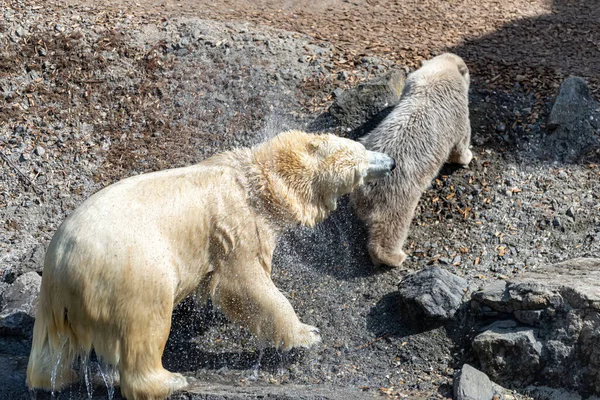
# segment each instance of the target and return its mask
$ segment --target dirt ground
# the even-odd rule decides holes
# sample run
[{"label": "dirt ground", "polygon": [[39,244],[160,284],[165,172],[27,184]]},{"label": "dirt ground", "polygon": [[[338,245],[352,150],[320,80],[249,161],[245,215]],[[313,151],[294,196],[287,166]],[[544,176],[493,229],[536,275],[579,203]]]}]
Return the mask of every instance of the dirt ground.
[{"label": "dirt ground", "polygon": [[87,3],[98,7],[117,8],[134,13],[144,13],[156,17],[190,15],[224,21],[232,20],[249,21],[291,31],[300,32],[334,44],[344,68],[350,69],[365,55],[377,55],[411,67],[417,67],[420,61],[442,51],[450,50],[465,58],[473,72],[488,82],[490,88],[511,88],[516,81],[526,88],[548,93],[556,89],[565,76],[572,74],[585,77],[592,85],[592,91],[597,94],[600,89],[600,31],[596,28],[600,14],[600,9],[595,2],[559,0],[511,0],[507,1],[489,0],[466,1],[462,0],[441,1],[355,0],[330,0],[314,2],[305,0],[253,1],[228,0],[219,2],[205,1],[155,0],[138,1],[134,0],[106,1]]},{"label": "dirt ground", "polygon": [[[0,222],[0,290],[25,271],[41,271],[44,249],[59,223],[89,195],[105,185],[136,173],[189,164],[231,147],[253,144],[288,127],[308,128],[332,101],[333,91],[382,74],[392,68],[413,68],[424,58],[446,49],[463,55],[472,70],[471,104],[474,160],[469,170],[446,167],[423,196],[409,237],[406,268],[399,270],[377,270],[370,264],[365,248],[366,233],[343,198],[338,211],[316,229],[294,229],[280,241],[275,257],[274,280],[290,300],[304,322],[320,327],[324,343],[309,351],[280,354],[266,348],[258,370],[259,353],[258,344],[246,330],[229,322],[209,307],[196,310],[189,301],[178,309],[164,361],[167,367],[206,382],[240,387],[279,385],[344,388],[364,396],[381,395],[396,398],[450,398],[454,370],[471,359],[465,344],[472,334],[465,320],[434,326],[403,318],[394,291],[405,273],[436,263],[468,280],[470,292],[496,279],[504,279],[552,262],[578,256],[597,256],[600,252],[600,158],[594,150],[574,163],[558,163],[541,153],[547,115],[562,78],[570,74],[584,75],[598,98],[600,32],[593,28],[600,11],[589,2],[537,1],[324,1],[220,2],[148,1],[40,2],[31,0],[6,3],[0,23]],[[23,385],[28,339],[0,336],[0,361],[15,365],[0,394],[14,398],[30,398]],[[62,396],[76,399],[88,397],[84,384]],[[101,384],[93,389],[97,398],[107,398],[107,389]]]}]

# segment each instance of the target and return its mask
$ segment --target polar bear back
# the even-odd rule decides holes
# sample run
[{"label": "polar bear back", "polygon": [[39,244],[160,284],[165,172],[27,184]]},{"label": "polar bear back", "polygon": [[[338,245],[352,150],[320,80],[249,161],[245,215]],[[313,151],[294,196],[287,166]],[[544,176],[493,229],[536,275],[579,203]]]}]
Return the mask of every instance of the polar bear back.
[{"label": "polar bear back", "polygon": [[390,155],[396,159],[397,171],[385,180],[389,181],[411,177],[404,184],[416,183],[421,186],[420,178],[425,179],[446,160],[455,142],[469,129],[468,96],[468,82],[457,68],[442,68],[435,62],[430,62],[408,76],[399,104],[394,109],[374,130],[361,140],[367,149],[383,152]]},{"label": "polar bear back", "polygon": [[[105,283],[107,287],[117,287],[127,291],[126,283],[135,282],[136,291],[140,286],[139,280],[150,279],[156,274],[170,282],[173,301],[178,302],[197,285],[201,277],[206,275],[214,266],[210,264],[210,252],[211,234],[215,234],[215,226],[227,224],[227,215],[248,215],[247,194],[237,180],[235,170],[203,164],[146,174],[125,179],[100,191],[86,201],[65,220],[52,240],[45,262],[44,273],[48,273],[52,279],[68,289],[70,280],[76,290],[85,290],[86,285],[80,285],[83,280],[96,287]],[[94,304],[98,307],[102,299],[97,299]],[[110,294],[106,293],[106,301],[110,302]],[[104,293],[95,289],[94,293]]]}]

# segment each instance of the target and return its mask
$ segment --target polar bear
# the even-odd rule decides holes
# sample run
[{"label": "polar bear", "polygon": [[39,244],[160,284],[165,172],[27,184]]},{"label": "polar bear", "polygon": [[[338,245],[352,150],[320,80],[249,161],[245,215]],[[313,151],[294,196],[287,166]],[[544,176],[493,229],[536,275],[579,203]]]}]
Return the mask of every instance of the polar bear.
[{"label": "polar bear", "polygon": [[375,181],[360,188],[351,195],[351,200],[358,215],[367,225],[369,232],[369,253],[375,265],[401,266],[406,257],[403,247],[418,202],[422,193],[430,184],[446,161],[467,166],[473,157],[469,149],[471,133],[468,104],[468,92],[470,81],[468,67],[458,55],[445,53],[423,63],[421,68],[408,75],[400,100],[391,113],[377,127],[361,140],[367,149],[387,153],[396,159],[398,166],[393,174],[380,181]]},{"label": "polar bear", "polygon": [[186,378],[163,369],[161,357],[169,334],[173,307],[193,291],[211,300],[229,318],[246,326],[259,338],[272,341],[276,348],[308,347],[320,341],[318,328],[301,323],[290,303],[274,285],[270,277],[272,256],[278,237],[284,229],[299,223],[313,227],[335,209],[338,197],[350,192],[365,182],[386,176],[394,168],[394,160],[386,155],[366,150],[362,144],[332,135],[313,135],[298,131],[287,131],[254,148],[238,149],[214,156],[196,165],[135,176],[116,183],[93,195],[71,214],[57,230],[47,250],[27,374],[27,386],[59,391],[78,377],[71,367],[77,357],[86,357],[93,350],[104,363],[115,366],[120,373],[121,394],[128,399],[162,399],[186,385]]}]

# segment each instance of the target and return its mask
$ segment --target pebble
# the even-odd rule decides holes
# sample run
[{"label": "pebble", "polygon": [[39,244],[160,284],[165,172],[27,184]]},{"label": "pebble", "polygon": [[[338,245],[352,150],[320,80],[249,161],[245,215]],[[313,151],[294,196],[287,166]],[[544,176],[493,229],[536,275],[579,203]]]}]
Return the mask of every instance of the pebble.
[{"label": "pebble", "polygon": [[451,262],[449,258],[443,257],[441,257],[437,260],[442,264],[447,265],[451,264]]},{"label": "pebble", "polygon": [[552,225],[555,227],[560,227],[561,225],[561,221],[559,217],[554,217],[553,222],[552,220]]},{"label": "pebble", "polygon": [[566,215],[571,218],[575,219],[575,215],[573,207],[569,207],[566,212]]},{"label": "pebble", "polygon": [[568,178],[568,174],[564,171],[561,171],[558,175],[559,178],[564,180]]},{"label": "pebble", "polygon": [[40,157],[44,155],[46,151],[42,146],[37,146],[35,149],[35,151],[36,155],[40,156]]}]

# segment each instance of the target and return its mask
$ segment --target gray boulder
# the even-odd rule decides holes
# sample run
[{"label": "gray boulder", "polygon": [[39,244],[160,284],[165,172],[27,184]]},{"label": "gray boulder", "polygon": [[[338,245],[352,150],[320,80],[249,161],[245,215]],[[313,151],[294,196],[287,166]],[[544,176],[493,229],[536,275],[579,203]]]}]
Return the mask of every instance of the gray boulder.
[{"label": "gray boulder", "polygon": [[338,95],[329,110],[330,115],[335,119],[338,125],[349,130],[353,130],[359,127],[373,117],[386,108],[396,105],[400,98],[404,85],[406,75],[404,71],[394,70],[382,76],[367,82],[359,84],[357,87],[343,91],[342,93]]},{"label": "gray boulder", "polygon": [[472,295],[471,305],[476,314],[485,317],[509,319],[495,324],[474,339],[473,350],[485,373],[501,384],[523,385],[533,381],[586,393],[600,394],[600,259],[588,258],[579,258],[533,269],[508,282],[495,283]]},{"label": "gray boulder", "polygon": [[474,368],[468,364],[464,364],[460,372],[454,380],[454,396],[455,400],[492,400],[494,395],[492,383],[486,374]]},{"label": "gray boulder", "polygon": [[37,305],[37,299],[41,284],[41,278],[36,272],[29,272],[18,277],[2,294],[0,301],[0,334],[30,337],[32,331]]},{"label": "gray boulder", "polygon": [[583,119],[587,118],[593,101],[589,90],[585,80],[579,77],[570,76],[562,84],[558,95],[550,113],[547,124],[550,129],[555,129],[562,126],[569,126]]},{"label": "gray boulder", "polygon": [[494,379],[500,382],[510,382],[519,386],[523,386],[533,381],[540,366],[540,361],[542,350],[542,344],[537,338],[537,331],[532,328],[518,326],[516,322],[510,321],[497,321],[476,337],[473,342],[473,351],[482,365],[482,369]]},{"label": "gray boulder", "polygon": [[569,77],[563,82],[548,119],[547,126],[552,131],[544,140],[542,148],[546,158],[564,162],[571,162],[576,161],[590,151],[600,147],[597,130],[600,113],[597,112],[598,104],[593,101],[586,83],[581,77]]},{"label": "gray boulder", "polygon": [[467,281],[437,266],[429,266],[417,272],[406,276],[399,285],[399,289],[400,301],[411,317],[415,319],[423,316],[438,320],[446,320],[451,319],[459,308],[463,303],[463,296],[468,286]]}]

